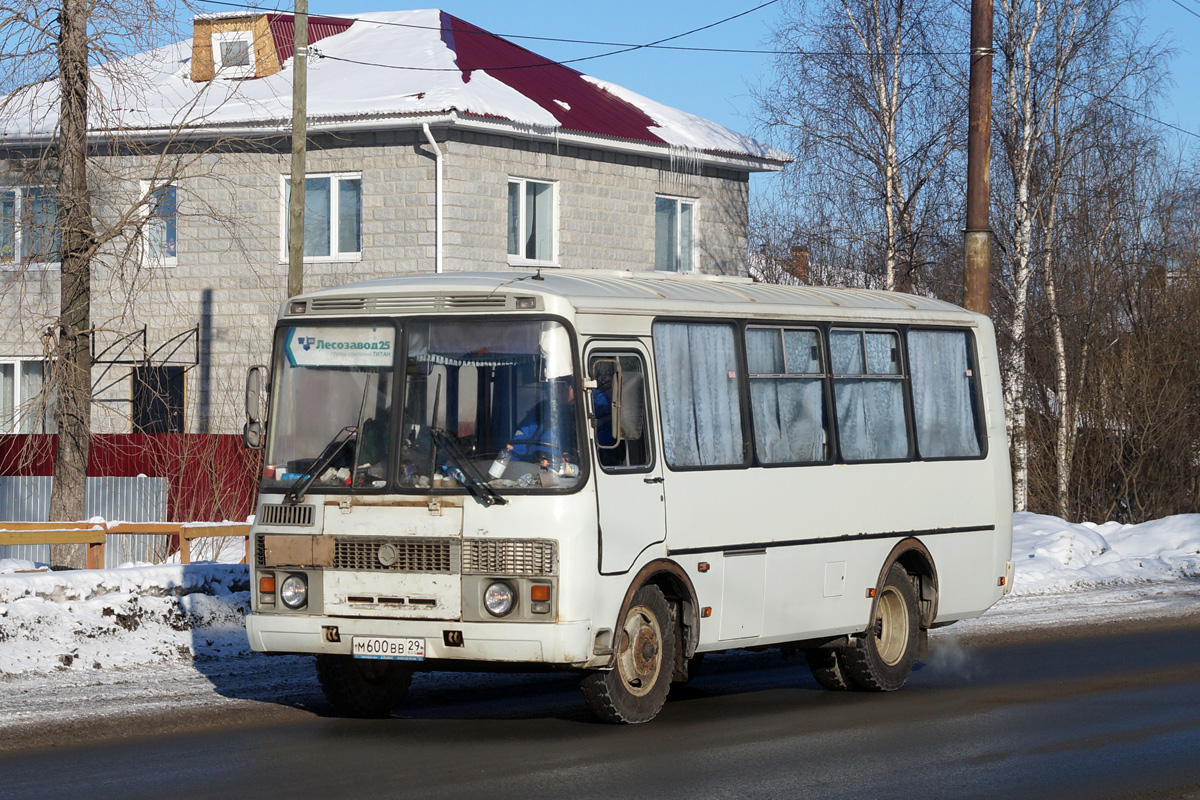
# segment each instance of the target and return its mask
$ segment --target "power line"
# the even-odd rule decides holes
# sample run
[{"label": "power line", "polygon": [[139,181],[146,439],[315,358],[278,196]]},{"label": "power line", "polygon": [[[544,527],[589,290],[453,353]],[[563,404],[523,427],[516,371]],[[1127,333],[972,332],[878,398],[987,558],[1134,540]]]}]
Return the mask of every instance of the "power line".
[{"label": "power line", "polygon": [[[556,61],[547,59],[542,63],[475,68],[489,72],[565,65],[617,55],[641,49],[659,49],[675,51],[744,54],[785,55],[809,57],[866,56],[873,54],[841,51],[759,50],[670,46],[664,44],[720,25],[748,15],[780,1],[769,0],[759,5],[710,24],[648,43],[638,44],[524,35],[495,34],[485,31],[451,30],[456,35],[485,35],[495,38],[514,39],[615,47],[620,49],[594,55]],[[459,72],[461,68],[417,67],[376,63],[328,55],[317,51],[313,54],[320,58],[363,66],[387,69],[423,72]],[[1095,99],[1188,136],[1200,139],[1200,134],[1122,104],[1114,100],[1087,92]],[[440,31],[445,29],[440,26],[430,26],[345,16],[309,14],[339,20],[368,22],[376,25]],[[290,13],[280,9],[270,9],[222,0],[204,0],[206,5],[216,5],[262,12]],[[929,57],[969,56],[967,51],[912,51],[902,55]],[[1196,16],[1200,15],[1177,0],[1170,1]],[[1079,91],[1087,91],[1064,81],[1064,85]],[[1047,77],[1042,71],[1034,70]]]},{"label": "power line", "polygon": [[1178,0],[1170,0],[1175,4],[1181,8],[1188,13],[1200,19],[1200,13],[1193,9],[1188,7]]},{"label": "power line", "polygon": [[1079,87],[1059,77],[1054,76],[1041,69],[1031,67],[1032,71],[1044,78],[1060,81],[1061,85],[1081,93],[1085,93],[1097,101],[1108,104],[1122,111],[1142,118],[1191,137],[1200,139],[1200,133],[1195,132],[1171,123],[1134,108],[1125,105],[1109,97],[1099,95],[1088,89]]},{"label": "power line", "polygon": [[[310,16],[383,26],[435,31],[451,30],[455,36],[478,35],[509,40],[523,40],[622,48],[614,53],[606,53],[562,61],[547,60],[548,64],[530,64],[528,68],[557,64],[564,64],[626,52],[637,49],[653,49],[669,51],[726,54],[805,56],[856,56],[873,54],[842,51],[813,51],[809,50],[700,47],[662,44],[724,23],[751,13],[772,4],[768,2],[744,12],[700,28],[650,43],[636,43],[513,34],[498,34],[482,30],[465,30],[339,15],[310,14]],[[292,13],[288,10],[270,9],[222,0],[203,0],[205,5],[215,5],[261,12]],[[965,51],[906,51],[901,55],[928,57],[949,57],[970,55]],[[354,63],[393,69],[410,69],[414,71],[437,71],[432,69],[373,63],[333,57],[323,57]],[[505,69],[527,68],[523,66],[510,66]],[[442,71],[459,71],[456,67]]]},{"label": "power line", "polygon": [[[481,35],[497,38],[623,48],[615,53],[597,54],[586,58],[600,58],[631,50],[651,48],[673,50],[693,50],[701,52],[719,52],[756,54],[773,52],[753,49],[691,48],[664,45],[663,43],[685,37],[729,22],[775,4],[781,0],[769,0],[758,6],[698,28],[648,43],[633,43],[537,36],[521,34],[498,34],[481,30],[465,30],[449,29],[456,35]],[[442,31],[447,29],[442,26],[423,25],[340,15],[310,14],[310,17],[321,17],[353,22],[361,22],[377,25],[422,30]],[[243,3],[229,2],[225,0],[201,0],[206,5],[214,5],[260,12],[291,13],[288,9],[268,9]]]}]

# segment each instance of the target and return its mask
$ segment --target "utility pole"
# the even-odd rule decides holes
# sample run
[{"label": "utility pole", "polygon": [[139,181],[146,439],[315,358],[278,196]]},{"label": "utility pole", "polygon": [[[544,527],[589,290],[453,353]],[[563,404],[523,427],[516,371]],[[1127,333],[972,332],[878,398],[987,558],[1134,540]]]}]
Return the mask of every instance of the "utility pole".
[{"label": "utility pole", "polygon": [[971,33],[966,221],[965,240],[964,306],[969,310],[984,314],[989,314],[989,295],[991,232],[989,222],[990,182],[990,132],[992,71],[993,0],[971,0]]},{"label": "utility pole", "polygon": [[290,191],[288,232],[289,240],[288,253],[289,261],[287,295],[292,297],[303,292],[303,259],[305,202],[307,62],[308,32],[308,0],[295,0],[294,23],[293,82]]}]

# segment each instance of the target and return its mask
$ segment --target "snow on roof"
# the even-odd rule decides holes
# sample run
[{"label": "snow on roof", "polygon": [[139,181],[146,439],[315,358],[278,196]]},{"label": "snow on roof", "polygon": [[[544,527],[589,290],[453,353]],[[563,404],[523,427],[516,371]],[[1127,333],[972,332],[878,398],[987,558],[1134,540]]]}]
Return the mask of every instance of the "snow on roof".
[{"label": "snow on roof", "polygon": [[[310,128],[325,130],[366,123],[386,127],[405,123],[405,118],[453,115],[507,125],[525,134],[574,135],[597,140],[593,146],[623,142],[751,160],[751,168],[772,169],[791,159],[787,154],[703,118],[674,109],[552,61],[437,9],[358,14],[344,31],[326,36],[315,46],[320,55],[310,59],[308,77],[308,116]],[[291,59],[276,74],[250,80],[191,81],[192,41],[185,40],[93,70],[94,96],[105,97],[106,118],[93,117],[93,128],[153,131],[180,128],[290,127],[292,82]],[[0,141],[51,136],[57,123],[57,86],[51,81],[31,88],[0,119]],[[132,72],[142,76],[135,82],[118,77]]]}]

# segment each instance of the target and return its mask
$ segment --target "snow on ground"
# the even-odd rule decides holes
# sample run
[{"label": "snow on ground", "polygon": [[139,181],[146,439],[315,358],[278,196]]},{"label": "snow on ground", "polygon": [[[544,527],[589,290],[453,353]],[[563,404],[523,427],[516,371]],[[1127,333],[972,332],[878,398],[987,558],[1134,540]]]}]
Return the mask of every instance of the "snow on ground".
[{"label": "snow on ground", "polygon": [[[42,566],[9,558],[0,561],[0,734],[51,721],[158,711],[168,708],[217,706],[242,700],[278,702],[316,696],[311,660],[303,657],[265,657],[249,651],[242,625],[249,603],[247,567],[232,564],[128,565],[118,569],[68,572],[25,572]],[[1013,592],[980,618],[935,631],[934,640],[1019,629],[1093,623],[1108,620],[1172,616],[1200,612],[1200,514],[1177,516],[1136,525],[1068,523],[1054,517],[1023,513],[1014,519],[1014,557],[1016,571]]]}]

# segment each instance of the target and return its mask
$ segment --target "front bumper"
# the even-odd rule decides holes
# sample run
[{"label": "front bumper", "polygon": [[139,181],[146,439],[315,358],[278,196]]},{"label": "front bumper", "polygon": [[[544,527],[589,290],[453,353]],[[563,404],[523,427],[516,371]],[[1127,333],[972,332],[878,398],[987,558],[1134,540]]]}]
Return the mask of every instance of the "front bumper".
[{"label": "front bumper", "polygon": [[[591,629],[589,623],[581,622],[555,624],[372,619],[271,613],[249,615],[246,619],[248,641],[253,651],[275,653],[350,654],[352,636],[415,637],[425,639],[426,660],[460,660],[467,661],[552,664],[585,667],[591,658]],[[461,632],[461,646],[446,645],[446,631]],[[336,637],[332,636],[328,628],[336,628]]]}]

